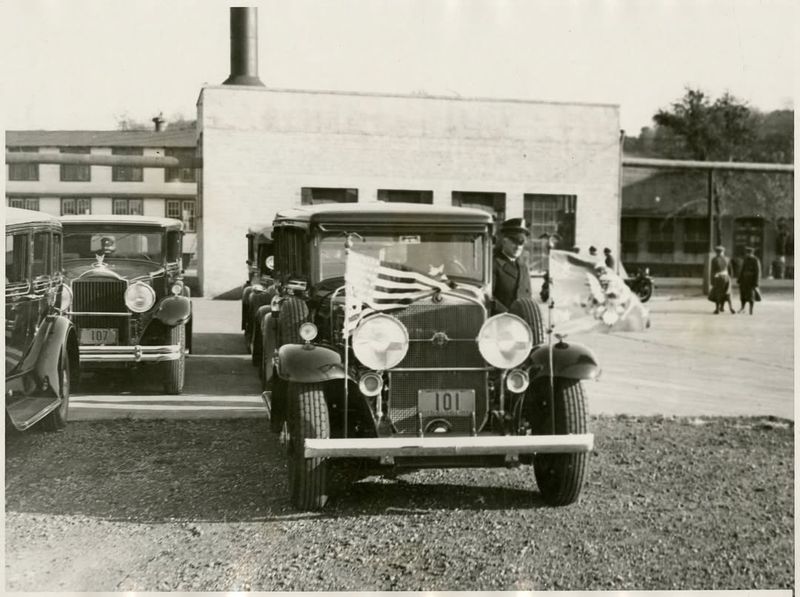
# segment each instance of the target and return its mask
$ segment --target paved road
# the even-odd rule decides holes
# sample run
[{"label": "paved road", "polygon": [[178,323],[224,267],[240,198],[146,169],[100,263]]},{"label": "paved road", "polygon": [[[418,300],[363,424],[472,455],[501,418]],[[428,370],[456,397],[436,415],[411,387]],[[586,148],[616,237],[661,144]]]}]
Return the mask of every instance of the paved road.
[{"label": "paved road", "polygon": [[[766,296],[754,315],[712,315],[712,304],[701,298],[654,298],[649,304],[652,316],[652,329],[637,333],[577,336],[571,339],[582,342],[594,350],[604,370],[599,381],[588,384],[591,414],[669,415],[690,416],[715,415],[771,415],[794,420],[794,357],[793,298],[789,292]],[[187,379],[184,396],[164,396],[152,379],[143,379],[141,375],[99,374],[87,378],[80,392],[73,397],[70,415],[71,420],[120,417],[221,417],[264,416],[256,370],[252,367],[239,330],[239,302],[195,299],[195,351],[187,360]]]}]

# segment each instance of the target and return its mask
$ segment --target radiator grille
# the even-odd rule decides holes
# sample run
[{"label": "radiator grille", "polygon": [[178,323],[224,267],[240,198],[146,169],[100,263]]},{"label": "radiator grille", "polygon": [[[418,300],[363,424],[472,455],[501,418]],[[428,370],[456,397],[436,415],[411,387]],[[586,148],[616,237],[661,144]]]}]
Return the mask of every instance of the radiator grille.
[{"label": "radiator grille", "polygon": [[[484,371],[389,371],[389,414],[398,432],[402,434],[418,434],[418,389],[455,389],[468,388],[475,389],[476,425],[480,426],[486,414],[488,401],[488,373]],[[472,422],[471,417],[456,417],[448,420],[453,424],[453,432],[468,434],[471,430]],[[428,419],[423,420],[423,427]]]},{"label": "radiator grille", "polygon": [[78,328],[108,328],[117,330],[117,344],[127,344],[129,340],[129,317],[125,316],[114,315],[115,313],[128,314],[128,310],[124,301],[124,294],[128,284],[123,280],[103,278],[104,279],[75,280],[72,284],[73,297],[72,312],[110,313],[108,315],[75,315],[73,319],[75,324]]},{"label": "radiator grille", "polygon": [[[403,368],[429,367],[436,368],[463,367],[483,367],[485,364],[478,350],[476,339],[481,326],[484,321],[484,310],[477,304],[460,298],[442,294],[442,301],[438,303],[429,298],[413,304],[398,314],[398,318],[407,328],[410,340],[408,353],[398,367]],[[448,341],[443,345],[438,345],[430,340],[438,331],[446,334]]]}]

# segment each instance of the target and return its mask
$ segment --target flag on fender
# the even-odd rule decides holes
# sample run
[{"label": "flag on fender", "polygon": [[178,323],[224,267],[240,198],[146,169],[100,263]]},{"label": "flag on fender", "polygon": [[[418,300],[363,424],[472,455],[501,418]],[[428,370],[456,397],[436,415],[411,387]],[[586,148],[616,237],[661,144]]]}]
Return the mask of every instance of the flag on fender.
[{"label": "flag on fender", "polygon": [[649,327],[649,313],[623,279],[602,263],[586,260],[571,252],[551,250],[549,256],[550,298],[553,302],[553,323],[555,333],[565,333],[641,331]]},{"label": "flag on fender", "polygon": [[344,333],[349,334],[355,329],[362,318],[369,313],[405,307],[415,301],[449,288],[447,283],[419,272],[403,270],[399,265],[381,261],[348,248],[345,266],[345,312]]}]

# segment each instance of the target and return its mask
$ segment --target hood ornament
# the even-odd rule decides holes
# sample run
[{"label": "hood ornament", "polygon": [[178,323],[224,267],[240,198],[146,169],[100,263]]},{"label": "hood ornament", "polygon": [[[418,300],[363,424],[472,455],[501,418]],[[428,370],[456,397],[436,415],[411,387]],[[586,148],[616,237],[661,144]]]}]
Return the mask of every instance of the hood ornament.
[{"label": "hood ornament", "polygon": [[96,267],[106,267],[106,265],[104,262],[105,254],[103,253],[98,253],[100,254],[96,254],[96,258],[97,262],[92,266]]},{"label": "hood ornament", "polygon": [[431,341],[435,347],[440,348],[444,348],[448,344],[450,340],[446,333],[441,331],[438,331],[432,336]]}]

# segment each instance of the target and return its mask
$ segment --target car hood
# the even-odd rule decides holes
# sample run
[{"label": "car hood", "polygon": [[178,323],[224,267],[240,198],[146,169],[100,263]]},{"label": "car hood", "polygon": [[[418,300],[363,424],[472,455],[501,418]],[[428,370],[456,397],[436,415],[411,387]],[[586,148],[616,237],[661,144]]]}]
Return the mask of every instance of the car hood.
[{"label": "car hood", "polygon": [[101,263],[95,260],[87,259],[71,261],[64,264],[65,275],[69,279],[98,276],[103,277],[115,277],[130,280],[153,276],[164,271],[162,264],[138,260],[113,260]]}]

